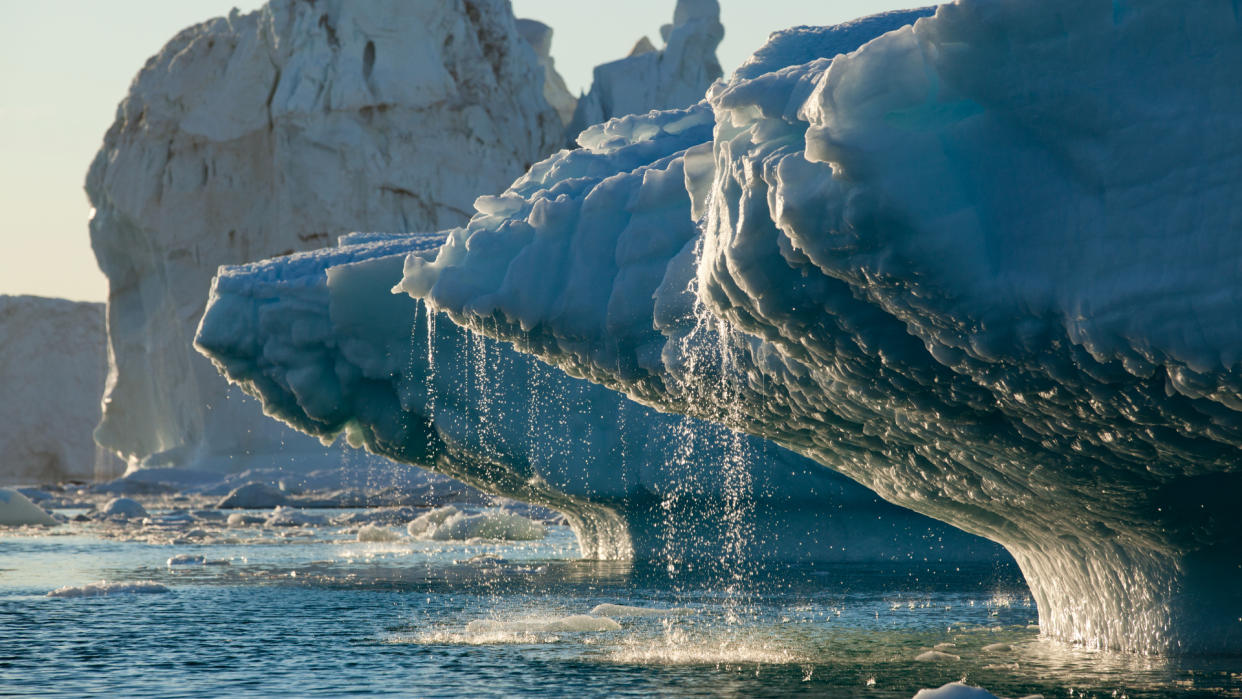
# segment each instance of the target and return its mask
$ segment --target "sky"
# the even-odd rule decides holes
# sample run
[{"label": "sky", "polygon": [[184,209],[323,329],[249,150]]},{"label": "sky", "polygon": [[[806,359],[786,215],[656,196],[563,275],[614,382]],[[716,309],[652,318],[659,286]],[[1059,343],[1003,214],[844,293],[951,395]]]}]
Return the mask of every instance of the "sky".
[{"label": "sky", "polygon": [[[181,28],[227,13],[235,6],[245,13],[261,7],[261,0],[0,0],[0,151],[0,294],[29,294],[95,301],[106,300],[107,284],[91,252],[87,223],[90,208],[83,190],[84,175],[130,83],[142,64]],[[625,56],[638,38],[646,35],[659,47],[659,26],[672,20],[674,0],[629,0],[607,3],[578,0],[512,0],[516,16],[539,19],[554,28],[552,52],[557,68],[575,94],[588,88],[593,66]],[[929,4],[899,0],[720,0],[726,34],[717,54],[727,76],[775,30],[800,24],[832,24],[876,12]]]}]

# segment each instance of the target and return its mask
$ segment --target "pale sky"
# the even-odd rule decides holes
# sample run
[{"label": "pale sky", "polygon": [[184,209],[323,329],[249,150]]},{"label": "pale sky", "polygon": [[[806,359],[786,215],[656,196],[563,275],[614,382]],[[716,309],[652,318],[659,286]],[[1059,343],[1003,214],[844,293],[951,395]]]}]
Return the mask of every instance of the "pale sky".
[{"label": "pale sky", "polygon": [[[106,281],[93,259],[87,226],[89,206],[82,187],[86,171],[135,73],[179,29],[228,12],[235,5],[245,13],[261,6],[261,0],[0,0],[0,133],[0,294],[31,294],[99,301],[106,299]],[[558,70],[574,93],[587,88],[594,65],[624,56],[640,36],[646,35],[659,47],[659,25],[670,22],[675,0],[632,0],[604,3],[581,0],[512,0],[516,15],[541,20],[554,28],[552,51]],[[903,0],[721,0],[725,38],[717,52],[726,75],[764,42],[769,32],[799,24],[830,24],[881,11],[930,4]]]}]

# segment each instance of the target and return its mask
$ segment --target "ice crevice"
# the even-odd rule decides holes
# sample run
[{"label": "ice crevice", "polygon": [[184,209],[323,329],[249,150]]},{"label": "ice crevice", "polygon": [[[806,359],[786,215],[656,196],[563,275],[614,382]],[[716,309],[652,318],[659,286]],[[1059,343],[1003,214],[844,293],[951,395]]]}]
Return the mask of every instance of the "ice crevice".
[{"label": "ice crevice", "polygon": [[[1242,210],[1233,182],[1242,166],[1242,105],[1235,88],[1242,70],[1242,33],[1229,3],[1124,2],[1110,4],[961,0],[840,56],[806,54],[844,29],[800,29],[776,35],[730,83],[717,83],[697,108],[618,119],[582,136],[581,149],[540,163],[451,237],[435,258],[409,256],[400,286],[459,323],[652,406],[717,422],[769,439],[857,480],[888,500],[1004,544],[1023,568],[1048,635],[1101,648],[1160,653],[1242,653],[1242,524],[1231,510],[1242,490],[1242,298],[1239,294]],[[711,119],[712,134],[673,152],[652,147],[687,119]],[[704,351],[728,358],[726,362],[697,362]]]}]

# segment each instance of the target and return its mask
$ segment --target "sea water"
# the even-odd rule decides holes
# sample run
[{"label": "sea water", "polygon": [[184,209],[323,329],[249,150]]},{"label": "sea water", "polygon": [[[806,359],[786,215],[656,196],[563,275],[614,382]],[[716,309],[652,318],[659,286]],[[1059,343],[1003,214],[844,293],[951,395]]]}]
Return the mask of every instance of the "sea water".
[{"label": "sea water", "polygon": [[[1171,660],[1074,650],[1039,638],[1035,607],[1015,568],[926,563],[824,565],[776,568],[722,581],[671,576],[666,567],[577,560],[577,543],[568,528],[554,525],[540,541],[419,541],[393,526],[395,541],[359,542],[356,526],[232,527],[180,518],[156,509],[145,524],[70,523],[56,528],[0,529],[0,695],[219,696],[758,696],[787,695],[909,697],[918,689],[961,680],[1004,696],[1242,696],[1242,671],[1237,660]],[[107,594],[75,594],[105,580]]]}]

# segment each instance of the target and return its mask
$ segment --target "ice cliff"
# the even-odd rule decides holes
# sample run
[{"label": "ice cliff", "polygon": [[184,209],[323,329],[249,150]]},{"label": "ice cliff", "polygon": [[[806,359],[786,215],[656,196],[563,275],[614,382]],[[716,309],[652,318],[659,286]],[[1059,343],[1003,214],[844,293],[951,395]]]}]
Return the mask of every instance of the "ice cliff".
[{"label": "ice cliff", "polygon": [[591,90],[578,100],[566,133],[570,144],[575,143],[576,136],[586,127],[629,114],[641,114],[653,109],[684,108],[701,100],[705,90],[723,73],[714,53],[725,32],[719,20],[718,0],[678,0],[675,6],[673,23],[661,26],[664,48],[658,49],[644,36],[628,57],[594,67]]},{"label": "ice cliff", "polygon": [[[1042,630],[1052,637],[1103,648],[1168,653],[1242,653],[1242,521],[1235,512],[1242,492],[1242,198],[1235,192],[1242,162],[1242,27],[1236,2],[960,0],[843,56],[812,60],[803,49],[835,32],[796,29],[779,35],[729,84],[717,84],[698,108],[619,119],[583,136],[583,149],[539,163],[500,197],[483,199],[469,226],[453,231],[433,263],[425,253],[408,256],[402,287],[461,323],[651,405],[715,421],[773,440],[863,483],[887,499],[1001,543],[1017,558],[1038,603]],[[688,148],[683,135],[706,124],[713,134]]]},{"label": "ice cliff", "polygon": [[92,245],[109,283],[108,328],[110,375],[97,440],[135,466],[171,465],[233,471],[251,467],[339,464],[341,454],[261,416],[260,405],[226,384],[191,345],[216,267],[330,245],[337,235],[358,230],[432,230],[464,223],[478,194],[499,191],[563,140],[562,122],[545,99],[540,60],[519,33],[505,0],[462,0],[414,3],[274,0],[257,12],[215,19],[182,31],[140,70],[87,176],[87,191],[95,210],[90,224]]},{"label": "ice cliff", "polygon": [[99,476],[115,475],[122,466],[105,451],[97,449],[91,434],[100,417],[100,398],[105,384],[106,354],[103,305],[52,298],[0,295],[0,408],[4,416],[0,421],[0,484],[30,484],[71,480],[92,480]]}]

